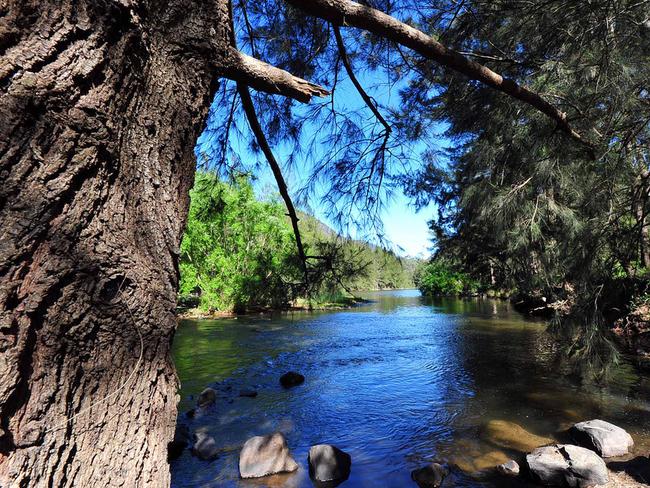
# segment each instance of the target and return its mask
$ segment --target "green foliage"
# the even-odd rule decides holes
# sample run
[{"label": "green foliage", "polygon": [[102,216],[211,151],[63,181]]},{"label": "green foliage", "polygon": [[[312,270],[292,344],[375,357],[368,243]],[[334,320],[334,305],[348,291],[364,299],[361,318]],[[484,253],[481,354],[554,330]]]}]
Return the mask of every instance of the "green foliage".
[{"label": "green foliage", "polygon": [[186,232],[182,241],[180,266],[181,276],[180,290],[181,300],[198,293],[200,307],[205,310],[243,310],[253,307],[284,307],[292,298],[292,283],[299,279],[301,273],[295,254],[295,244],[291,228],[285,216],[282,205],[273,201],[265,202],[256,200],[251,183],[243,176],[229,183],[221,182],[213,173],[199,172],[196,177],[194,189],[190,192],[191,202]]},{"label": "green foliage", "polygon": [[[650,107],[647,81],[650,70],[650,31],[645,23],[649,8],[631,0],[576,2],[553,0],[534,10],[520,2],[466,2],[451,26],[442,18],[434,21],[435,29],[444,33],[445,42],[461,50],[476,53],[477,59],[510,78],[530,87],[565,112],[573,127],[593,144],[591,149],[566,136],[537,111],[449,71],[433,71],[412,83],[402,94],[412,101],[403,119],[422,125],[422,118],[447,122],[451,148],[425,155],[428,163],[416,177],[403,178],[410,192],[423,203],[436,202],[440,213],[431,222],[440,256],[459,264],[462,270],[486,283],[563,302],[593,322],[603,313],[605,290],[616,287],[616,280],[644,279],[644,266],[650,265],[650,178],[648,174],[650,155]],[[450,2],[434,1],[436,7],[445,8]],[[589,325],[584,322],[584,333],[589,336]]]},{"label": "green foliage", "polygon": [[[190,194],[191,202],[187,226],[181,246],[180,267],[181,274],[179,300],[183,303],[190,304],[198,299],[198,306],[205,311],[243,311],[255,308],[284,309],[300,298],[307,303],[317,305],[325,303],[349,303],[353,291],[360,290],[412,287],[413,261],[400,259],[393,252],[361,242],[342,238],[315,218],[304,213],[300,215],[301,234],[307,254],[314,257],[309,261],[307,281],[298,257],[293,232],[283,205],[275,200],[263,201],[256,198],[248,177],[240,176],[229,182],[223,182],[212,172],[198,172]],[[402,266],[403,262],[410,263],[410,267]]]},{"label": "green foliage", "polygon": [[434,260],[420,267],[417,273],[416,278],[416,283],[422,294],[432,296],[450,296],[471,295],[477,293],[479,289],[479,283],[472,279],[465,273],[455,270],[451,264],[442,260]]}]

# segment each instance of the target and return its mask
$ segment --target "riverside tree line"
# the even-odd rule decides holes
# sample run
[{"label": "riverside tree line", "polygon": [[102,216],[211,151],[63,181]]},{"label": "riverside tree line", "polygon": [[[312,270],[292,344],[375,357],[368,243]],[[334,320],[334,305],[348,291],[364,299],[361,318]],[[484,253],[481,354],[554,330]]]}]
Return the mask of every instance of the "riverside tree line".
[{"label": "riverside tree line", "polygon": [[201,310],[242,311],[264,308],[281,310],[297,304],[304,306],[321,306],[344,305],[352,302],[357,291],[414,287],[413,274],[419,261],[412,258],[400,258],[391,251],[364,242],[343,238],[313,216],[301,212],[299,225],[306,252],[321,256],[327,261],[315,274],[313,269],[306,283],[297,249],[295,237],[284,206],[273,193],[262,198],[256,197],[250,177],[241,174],[230,181],[222,181],[214,172],[197,172],[194,189],[190,192],[191,200],[188,220],[180,252],[180,303],[189,306],[199,306]]}]

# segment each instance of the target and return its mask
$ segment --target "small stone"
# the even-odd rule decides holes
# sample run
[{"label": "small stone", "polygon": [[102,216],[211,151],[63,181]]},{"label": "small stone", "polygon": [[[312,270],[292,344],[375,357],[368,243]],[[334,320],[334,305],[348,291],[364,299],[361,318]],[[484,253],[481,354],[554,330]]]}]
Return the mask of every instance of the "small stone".
[{"label": "small stone", "polygon": [[192,451],[198,458],[205,460],[213,460],[217,458],[219,452],[217,444],[214,438],[204,433],[195,433],[195,442]]},{"label": "small stone", "polygon": [[597,419],[576,423],[570,430],[570,433],[576,443],[583,447],[593,450],[603,458],[627,455],[634,445],[632,437],[623,429],[611,423]]},{"label": "small stone", "polygon": [[308,460],[310,477],[314,480],[323,482],[330,481],[340,481],[345,480],[349,477],[351,465],[351,459],[350,455],[332,445],[321,444],[312,446],[309,451]]},{"label": "small stone", "polygon": [[198,406],[204,408],[211,405],[215,403],[217,396],[217,392],[213,389],[208,387],[201,392],[197,401]]},{"label": "small stone", "polygon": [[501,474],[505,476],[518,476],[520,472],[520,468],[517,462],[513,460],[510,460],[505,463],[501,464],[497,466],[497,471]]},{"label": "small stone", "polygon": [[241,450],[239,460],[239,469],[241,478],[256,478],[283,472],[291,472],[298,469],[298,464],[291,456],[285,438],[281,433],[275,433],[264,436],[258,436],[248,439]]},{"label": "small stone", "polygon": [[305,380],[304,376],[296,372],[290,371],[280,376],[280,381],[281,385],[285,388],[290,388],[302,384]]},{"label": "small stone", "polygon": [[256,390],[252,389],[242,389],[241,391],[240,389],[239,396],[242,397],[248,397],[253,398],[257,396],[258,394],[258,392]]},{"label": "small stone", "polygon": [[421,488],[437,488],[441,486],[445,478],[449,473],[449,469],[435,462],[424,467],[411,471],[411,479]]}]

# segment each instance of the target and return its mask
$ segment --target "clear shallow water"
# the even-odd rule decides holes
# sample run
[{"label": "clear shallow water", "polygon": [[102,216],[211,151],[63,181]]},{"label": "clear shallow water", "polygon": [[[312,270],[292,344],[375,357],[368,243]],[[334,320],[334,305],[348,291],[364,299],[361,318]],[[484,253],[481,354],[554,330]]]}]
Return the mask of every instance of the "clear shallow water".
[{"label": "clear shallow water", "polygon": [[[482,471],[519,454],[537,441],[531,435],[561,439],[559,432],[578,421],[598,417],[629,429],[642,453],[650,448],[650,379],[626,363],[615,369],[607,385],[588,384],[569,374],[561,350],[545,332],[545,323],[523,319],[507,302],[490,300],[423,299],[414,289],[367,294],[374,302],[346,311],[180,322],[173,351],[182,386],[180,412],[193,408],[196,396],[206,385],[218,386],[224,394],[214,407],[189,420],[182,412],[178,419],[193,431],[205,431],[213,435],[223,450],[218,459],[209,463],[193,457],[187,449],[172,465],[172,487],[252,487],[267,486],[310,487],[306,458],[311,444],[332,443],[352,455],[352,474],[342,487],[387,487],[414,486],[409,472],[430,460],[445,461],[454,464],[455,487],[506,486],[480,476]],[[238,479],[238,453],[247,438],[280,430],[284,433],[295,459],[302,467],[296,473],[251,481]],[[306,375],[305,384],[289,390],[280,388],[278,377],[290,369]],[[257,388],[258,398],[238,398],[239,388]]]}]

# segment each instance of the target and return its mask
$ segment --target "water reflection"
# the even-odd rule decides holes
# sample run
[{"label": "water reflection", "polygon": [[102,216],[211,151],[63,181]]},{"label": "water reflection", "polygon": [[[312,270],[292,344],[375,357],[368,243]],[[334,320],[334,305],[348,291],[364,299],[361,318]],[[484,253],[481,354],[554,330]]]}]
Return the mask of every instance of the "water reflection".
[{"label": "water reflection", "polygon": [[[351,310],[330,313],[300,314],[212,321],[183,321],[173,349],[182,385],[181,411],[193,407],[195,395],[207,385],[218,382],[224,398],[213,408],[191,420],[180,417],[191,429],[209,432],[223,448],[220,458],[208,464],[186,453],[172,464],[173,487],[247,486],[312,486],[305,469],[308,449],[313,443],[333,443],[351,454],[353,462],[351,478],[341,486],[411,486],[410,471],[425,461],[442,460],[457,464],[456,486],[486,486],[491,482],[476,474],[520,453],[540,438],[553,438],[575,421],[599,416],[629,429],[637,443],[645,443],[650,418],[649,381],[626,363],[614,371],[614,381],[604,387],[572,378],[560,350],[546,333],[544,323],[525,320],[505,302],[490,300],[423,299],[416,291],[369,293],[370,303]],[[247,438],[277,430],[283,432],[301,469],[296,473],[253,482],[238,480],[237,461],[240,447]],[[277,382],[280,375],[290,369],[306,375],[305,384],[291,390],[283,390]],[[258,388],[258,398],[238,398],[239,388]]]}]

